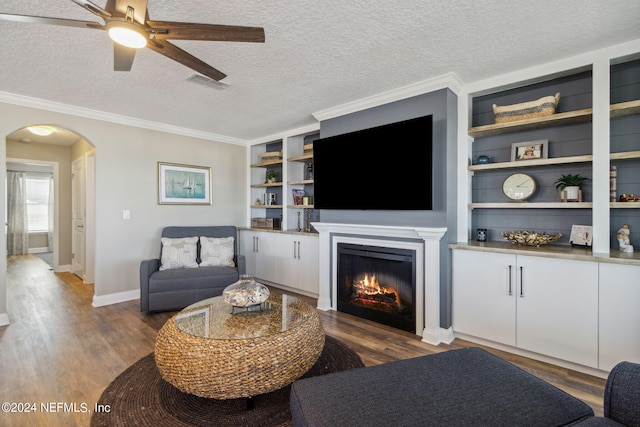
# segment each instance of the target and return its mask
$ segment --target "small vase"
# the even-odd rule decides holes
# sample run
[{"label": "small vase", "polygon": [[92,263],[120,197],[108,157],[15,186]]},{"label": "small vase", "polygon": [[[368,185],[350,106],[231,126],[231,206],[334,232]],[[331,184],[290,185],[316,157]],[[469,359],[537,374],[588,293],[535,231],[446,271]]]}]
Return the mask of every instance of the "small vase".
[{"label": "small vase", "polygon": [[563,189],[564,197],[567,201],[579,201],[580,199],[580,187],[578,186],[568,186]]}]

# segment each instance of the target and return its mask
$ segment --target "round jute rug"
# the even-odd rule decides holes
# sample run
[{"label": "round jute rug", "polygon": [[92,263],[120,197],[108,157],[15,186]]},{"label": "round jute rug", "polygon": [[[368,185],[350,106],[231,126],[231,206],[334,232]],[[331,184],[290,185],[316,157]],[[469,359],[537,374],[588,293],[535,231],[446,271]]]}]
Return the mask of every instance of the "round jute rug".
[{"label": "round jute rug", "polygon": [[[218,400],[203,398],[183,393],[162,379],[156,367],[153,352],[128,368],[115,379],[103,392],[98,402],[99,405],[108,405],[110,412],[97,412],[92,415],[91,427],[138,426],[176,426],[288,426],[292,423],[289,403],[290,387],[254,397],[253,410],[247,410],[246,399]],[[364,366],[359,355],[335,338],[326,336],[323,352],[316,363],[303,377],[310,377]]]}]

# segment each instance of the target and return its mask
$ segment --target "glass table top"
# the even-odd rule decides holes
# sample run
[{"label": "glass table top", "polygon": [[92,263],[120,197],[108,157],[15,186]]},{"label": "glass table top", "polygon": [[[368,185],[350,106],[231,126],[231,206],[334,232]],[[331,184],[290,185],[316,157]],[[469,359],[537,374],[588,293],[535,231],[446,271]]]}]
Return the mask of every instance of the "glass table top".
[{"label": "glass table top", "polygon": [[277,334],[291,329],[304,323],[312,314],[315,308],[296,297],[287,294],[271,293],[268,300],[260,306],[255,306],[245,309],[238,309],[232,310],[232,306],[224,301],[222,296],[210,298],[190,305],[177,314],[175,320],[176,327],[183,332],[202,338],[225,340],[259,338]]}]

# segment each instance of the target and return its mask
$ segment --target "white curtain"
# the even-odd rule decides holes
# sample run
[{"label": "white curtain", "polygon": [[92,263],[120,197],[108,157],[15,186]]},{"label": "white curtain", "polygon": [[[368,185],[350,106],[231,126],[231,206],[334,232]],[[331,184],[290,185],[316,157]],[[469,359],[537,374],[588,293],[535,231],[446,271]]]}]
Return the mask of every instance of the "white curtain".
[{"label": "white curtain", "polygon": [[26,178],[24,172],[7,172],[7,180],[8,184],[7,191],[7,209],[8,213],[7,224],[7,251],[8,255],[20,255],[28,253],[29,240],[26,203]]},{"label": "white curtain", "polygon": [[48,213],[48,249],[50,252],[53,251],[53,245],[54,223],[54,179],[52,174],[49,179],[49,198],[48,202],[49,206]]}]

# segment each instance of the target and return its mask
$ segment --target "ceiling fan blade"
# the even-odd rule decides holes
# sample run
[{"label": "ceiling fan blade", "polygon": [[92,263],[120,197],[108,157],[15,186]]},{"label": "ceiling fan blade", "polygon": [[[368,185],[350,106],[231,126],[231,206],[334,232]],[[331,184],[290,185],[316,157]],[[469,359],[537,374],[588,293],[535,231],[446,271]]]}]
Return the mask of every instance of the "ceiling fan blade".
[{"label": "ceiling fan blade", "polygon": [[172,22],[147,20],[146,25],[152,29],[156,39],[189,40],[221,41],[238,42],[252,42],[263,43],[265,39],[264,29],[259,27],[232,26],[224,25]]},{"label": "ceiling fan blade", "polygon": [[34,16],[0,13],[0,20],[30,23],[55,25],[71,27],[90,28],[102,28],[101,24],[94,22],[68,19]]},{"label": "ceiling fan blade", "polygon": [[89,1],[87,0],[71,0],[75,3],[79,5],[94,14],[103,18],[107,17],[111,17],[110,13]]},{"label": "ceiling fan blade", "polygon": [[188,67],[214,80],[219,81],[227,76],[223,73],[167,41],[154,39],[149,41],[147,45],[148,48]]},{"label": "ceiling fan blade", "polygon": [[145,24],[147,12],[147,0],[108,0],[105,9],[115,14],[123,17],[127,15],[128,8],[131,7],[134,11],[133,15],[133,19],[140,24],[143,25]]},{"label": "ceiling fan blade", "polygon": [[131,48],[121,45],[117,43],[114,43],[114,71],[129,71],[131,70],[136,51],[136,48]]}]

